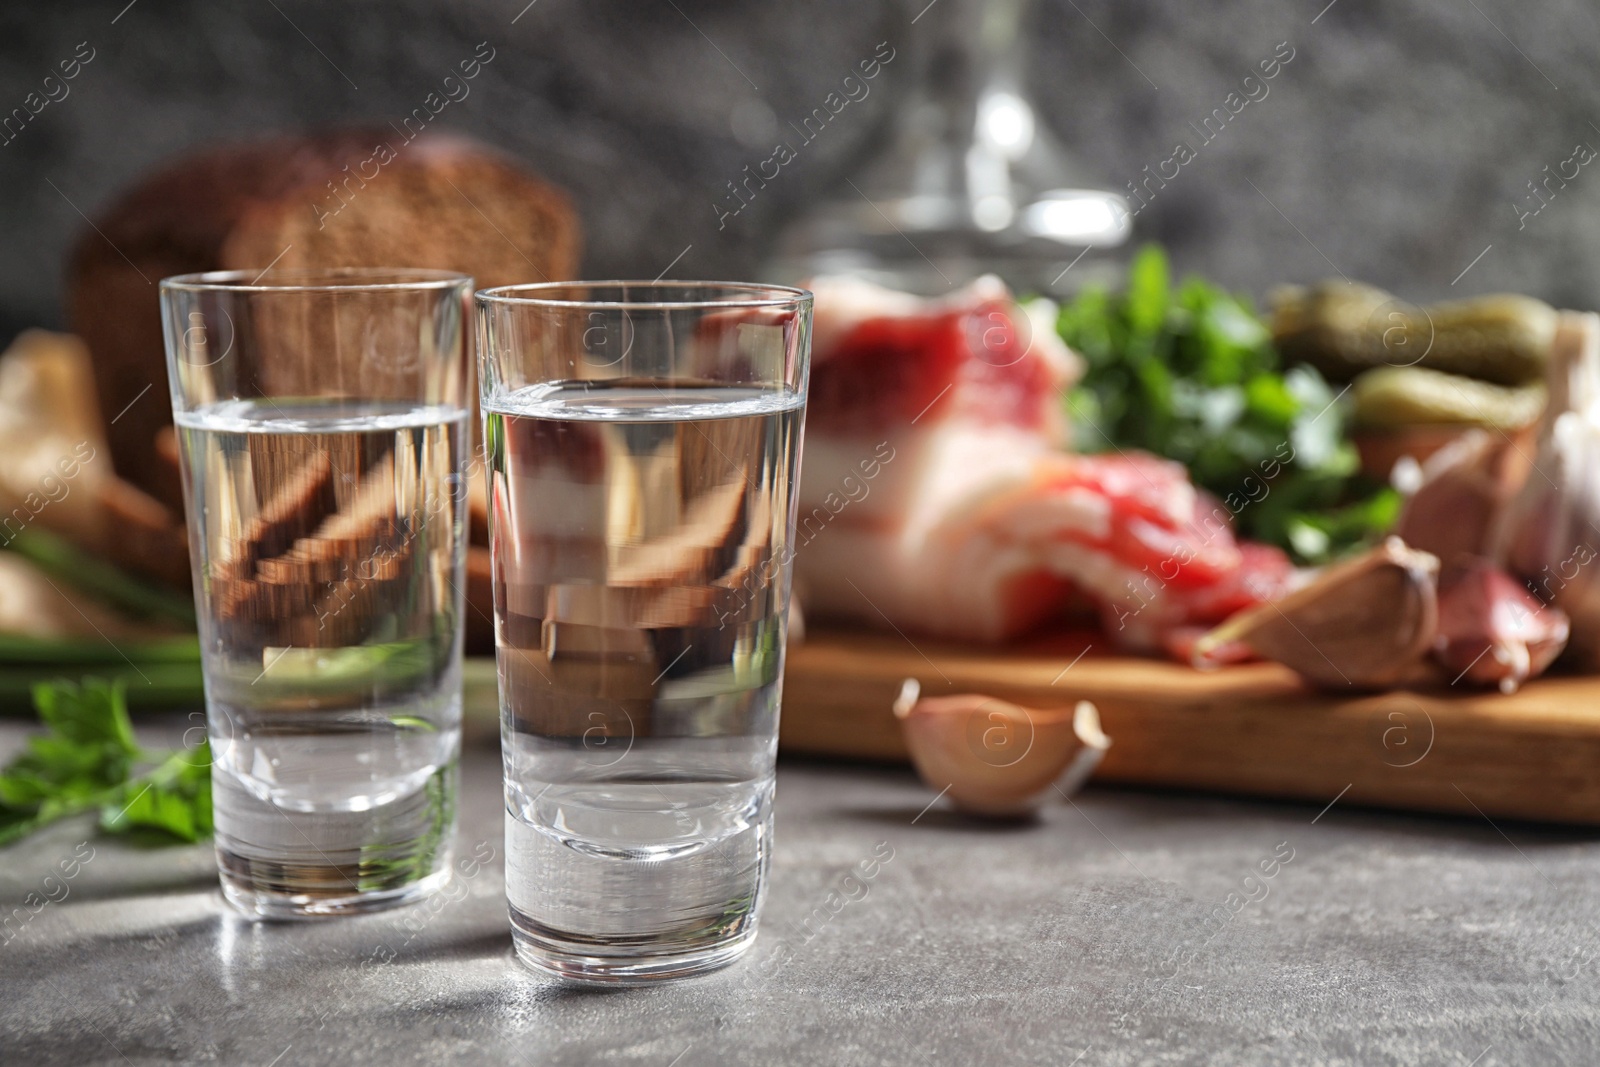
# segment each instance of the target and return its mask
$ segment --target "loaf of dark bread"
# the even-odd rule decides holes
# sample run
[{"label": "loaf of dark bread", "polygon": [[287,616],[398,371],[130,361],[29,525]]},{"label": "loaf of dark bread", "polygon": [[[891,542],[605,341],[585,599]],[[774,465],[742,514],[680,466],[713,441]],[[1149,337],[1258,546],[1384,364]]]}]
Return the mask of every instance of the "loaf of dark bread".
[{"label": "loaf of dark bread", "polygon": [[566,195],[503,156],[457,135],[424,133],[409,141],[393,128],[274,139],[224,147],[179,160],[154,174],[118,199],[84,231],[71,256],[66,290],[72,329],[86,341],[93,359],[101,409],[113,422],[107,430],[116,471],[179,510],[182,505],[170,466],[157,455],[157,433],[171,422],[156,283],[164,276],[208,270],[278,267],[386,266],[449,269],[471,274],[480,287],[574,277],[579,249],[579,227]]}]

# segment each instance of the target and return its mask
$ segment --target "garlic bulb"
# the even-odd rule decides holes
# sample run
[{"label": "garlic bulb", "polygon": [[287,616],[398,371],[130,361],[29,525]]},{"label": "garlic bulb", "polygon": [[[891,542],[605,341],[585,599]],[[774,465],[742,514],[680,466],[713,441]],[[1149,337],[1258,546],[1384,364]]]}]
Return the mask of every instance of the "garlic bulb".
[{"label": "garlic bulb", "polygon": [[1566,612],[1571,624],[1570,647],[1574,659],[1590,667],[1600,666],[1600,568],[1592,564],[1600,553],[1600,314],[1563,312],[1552,345],[1548,383],[1549,405],[1540,425],[1538,450],[1532,471],[1519,494],[1503,512],[1493,538],[1494,555],[1511,574],[1525,582],[1536,595]]}]

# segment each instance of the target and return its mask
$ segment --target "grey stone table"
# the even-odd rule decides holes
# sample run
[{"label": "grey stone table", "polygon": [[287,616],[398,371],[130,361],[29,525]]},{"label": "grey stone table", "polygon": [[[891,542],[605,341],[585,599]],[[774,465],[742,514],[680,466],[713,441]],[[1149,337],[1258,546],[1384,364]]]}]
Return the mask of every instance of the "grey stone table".
[{"label": "grey stone table", "polygon": [[[791,762],[780,765],[776,855],[762,933],[750,958],[710,978],[645,990],[594,992],[564,987],[521,970],[512,958],[502,897],[498,754],[483,743],[468,749],[458,857],[487,856],[432,906],[325,924],[255,925],[222,906],[207,847],[142,850],[90,836],[85,824],[62,825],[0,855],[0,894],[12,919],[0,949],[0,1062],[7,1065],[205,1063],[252,1065],[447,1063],[704,1065],[708,1064],[1490,1064],[1600,1062],[1600,835],[1580,831],[1214,798],[1092,789],[1025,826],[983,826],[948,815],[906,771]],[[92,854],[36,913],[19,903],[65,860]],[[23,731],[0,727],[0,752],[12,749]]]}]

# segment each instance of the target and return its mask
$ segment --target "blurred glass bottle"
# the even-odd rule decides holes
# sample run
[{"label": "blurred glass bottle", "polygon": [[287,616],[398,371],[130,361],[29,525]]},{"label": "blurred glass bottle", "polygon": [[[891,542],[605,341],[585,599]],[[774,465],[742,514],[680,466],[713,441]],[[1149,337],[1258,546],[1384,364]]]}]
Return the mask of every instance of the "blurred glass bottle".
[{"label": "blurred glass bottle", "polygon": [[935,296],[982,273],[997,273],[1019,292],[1061,294],[1116,273],[1112,261],[1092,251],[1123,244],[1132,229],[1129,207],[1122,195],[1099,188],[1038,119],[1024,89],[1027,50],[1021,36],[1032,0],[904,0],[911,85],[891,121],[887,144],[830,198],[808,210],[783,230],[765,274],[790,285],[820,273],[849,273],[907,290]]}]

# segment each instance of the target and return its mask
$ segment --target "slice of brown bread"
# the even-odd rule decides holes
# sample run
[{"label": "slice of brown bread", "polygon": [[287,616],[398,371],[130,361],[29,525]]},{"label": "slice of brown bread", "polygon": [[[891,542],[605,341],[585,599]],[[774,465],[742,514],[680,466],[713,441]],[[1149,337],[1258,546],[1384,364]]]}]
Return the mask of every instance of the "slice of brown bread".
[{"label": "slice of brown bread", "polygon": [[409,141],[393,127],[288,137],[232,145],[177,160],[131,189],[83,231],[70,260],[67,289],[71,327],[89,344],[102,411],[115,420],[107,430],[117,472],[177,509],[183,503],[169,464],[160,461],[155,438],[170,419],[156,282],[168,275],[208,270],[283,267],[377,266],[452,269],[473,275],[479,287],[574,277],[579,249],[579,227],[567,196],[499,153],[454,134],[424,133]]}]

